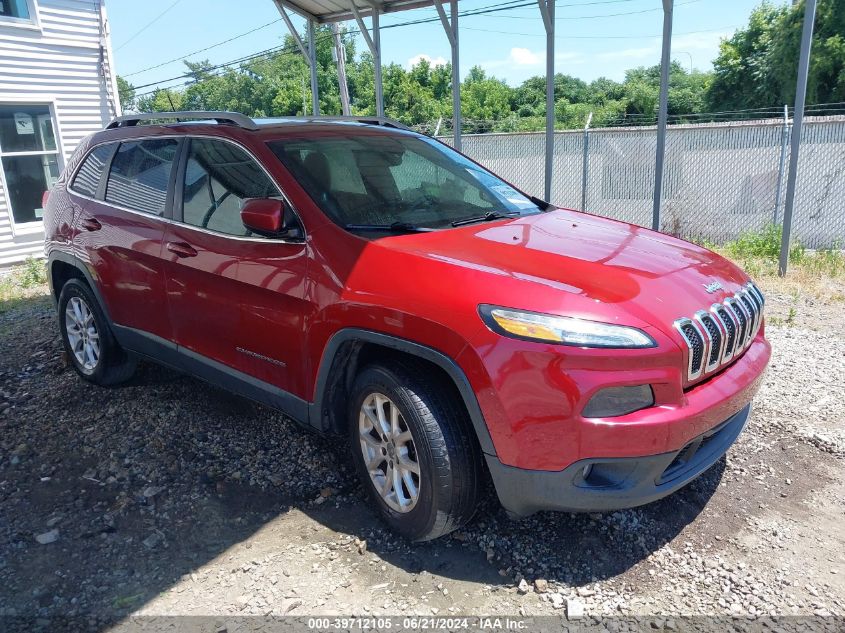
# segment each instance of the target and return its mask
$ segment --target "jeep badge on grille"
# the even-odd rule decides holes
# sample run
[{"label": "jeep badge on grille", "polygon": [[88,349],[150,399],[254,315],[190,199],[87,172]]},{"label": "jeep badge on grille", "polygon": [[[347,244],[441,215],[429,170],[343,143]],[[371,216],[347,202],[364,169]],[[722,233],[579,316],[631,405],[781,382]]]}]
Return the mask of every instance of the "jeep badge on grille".
[{"label": "jeep badge on grille", "polygon": [[703,285],[707,293],[713,293],[723,288],[719,281],[715,281],[707,284],[703,284]]}]

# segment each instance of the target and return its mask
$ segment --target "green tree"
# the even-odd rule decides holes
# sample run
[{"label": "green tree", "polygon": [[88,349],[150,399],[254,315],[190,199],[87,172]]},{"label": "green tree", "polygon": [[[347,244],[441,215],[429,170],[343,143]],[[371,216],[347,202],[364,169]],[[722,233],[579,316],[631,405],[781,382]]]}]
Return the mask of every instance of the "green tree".
[{"label": "green tree", "polygon": [[[747,26],[722,42],[719,55],[714,63],[714,78],[707,90],[706,107],[718,111],[779,106],[783,103],[794,104],[794,98],[805,5],[802,1],[789,6],[774,6],[765,1],[752,12]],[[841,0],[819,0],[813,37],[807,93],[809,104],[845,101],[845,3]]]},{"label": "green tree", "polygon": [[156,90],[152,93],[138,97],[137,102],[138,110],[142,112],[163,112],[185,110],[184,103],[184,93],[173,89],[166,88]]},{"label": "green tree", "polygon": [[774,6],[765,2],[751,12],[748,26],[721,43],[719,55],[714,62],[714,78],[707,95],[707,101],[711,111],[727,111],[774,105],[779,97],[779,90],[771,69],[770,51],[778,35],[778,24],[789,9],[783,6]]},{"label": "green tree", "polygon": [[473,66],[462,84],[461,91],[461,107],[463,116],[468,120],[473,120],[481,124],[475,131],[490,131],[483,123],[489,121],[500,120],[510,115],[511,111],[510,99],[511,95],[511,88],[503,81],[493,78],[488,78],[484,70],[479,66]]},{"label": "green tree", "polygon": [[117,75],[118,98],[121,106],[121,110],[125,111],[133,109],[135,105],[135,89],[133,85],[122,77]]}]

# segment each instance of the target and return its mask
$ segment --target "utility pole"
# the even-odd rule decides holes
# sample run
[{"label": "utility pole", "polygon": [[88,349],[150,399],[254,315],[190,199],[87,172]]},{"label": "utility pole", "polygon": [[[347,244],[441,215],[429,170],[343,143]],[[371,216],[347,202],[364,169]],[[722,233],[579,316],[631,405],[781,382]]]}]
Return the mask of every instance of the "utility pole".
[{"label": "utility pole", "polygon": [[351,113],[350,108],[348,87],[346,75],[345,62],[345,51],[337,23],[331,23],[332,31],[334,39],[335,47],[334,51],[335,55],[335,61],[337,65],[340,97],[342,108],[342,114],[348,117]]}]

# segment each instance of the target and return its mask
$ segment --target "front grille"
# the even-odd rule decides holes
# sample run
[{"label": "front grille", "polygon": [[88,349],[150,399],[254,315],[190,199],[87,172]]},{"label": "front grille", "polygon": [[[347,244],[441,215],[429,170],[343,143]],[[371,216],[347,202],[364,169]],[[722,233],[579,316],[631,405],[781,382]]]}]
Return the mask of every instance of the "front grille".
[{"label": "front grille", "polygon": [[687,380],[694,380],[719,369],[740,355],[744,349],[750,345],[759,330],[762,320],[765,300],[761,292],[753,283],[750,282],[732,297],[726,298],[723,303],[713,305],[707,310],[701,310],[691,318],[681,318],[675,321],[675,327],[685,342],[687,350]]}]

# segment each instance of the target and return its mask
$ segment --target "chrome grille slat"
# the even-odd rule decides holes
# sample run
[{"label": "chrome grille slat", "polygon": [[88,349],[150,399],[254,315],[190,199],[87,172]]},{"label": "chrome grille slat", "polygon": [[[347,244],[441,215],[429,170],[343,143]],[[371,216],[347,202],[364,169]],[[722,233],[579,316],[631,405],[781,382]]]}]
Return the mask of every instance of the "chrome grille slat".
[{"label": "chrome grille slat", "polygon": [[736,344],[738,328],[738,323],[730,311],[722,304],[715,304],[719,306],[716,313],[726,331],[726,343],[721,362],[724,363],[730,360],[734,355]]},{"label": "chrome grille slat", "polygon": [[756,334],[758,325],[759,313],[754,302],[750,299],[750,293],[746,290],[744,290],[739,293],[740,300],[745,308],[749,315],[750,322],[747,335],[746,346],[750,344]]},{"label": "chrome grille slat", "polygon": [[739,356],[755,339],[762,325],[765,299],[760,290],[751,281],[732,296],[728,297],[721,303],[712,304],[708,310],[700,310],[694,314],[692,318],[683,317],[676,320],[674,326],[686,344],[687,378],[690,382],[718,370]]},{"label": "chrome grille slat", "polygon": [[707,342],[707,353],[704,360],[705,366],[705,371],[711,371],[718,366],[723,350],[723,337],[721,331],[710,314],[702,310],[696,313],[695,319],[700,327],[699,328],[705,335]]}]

